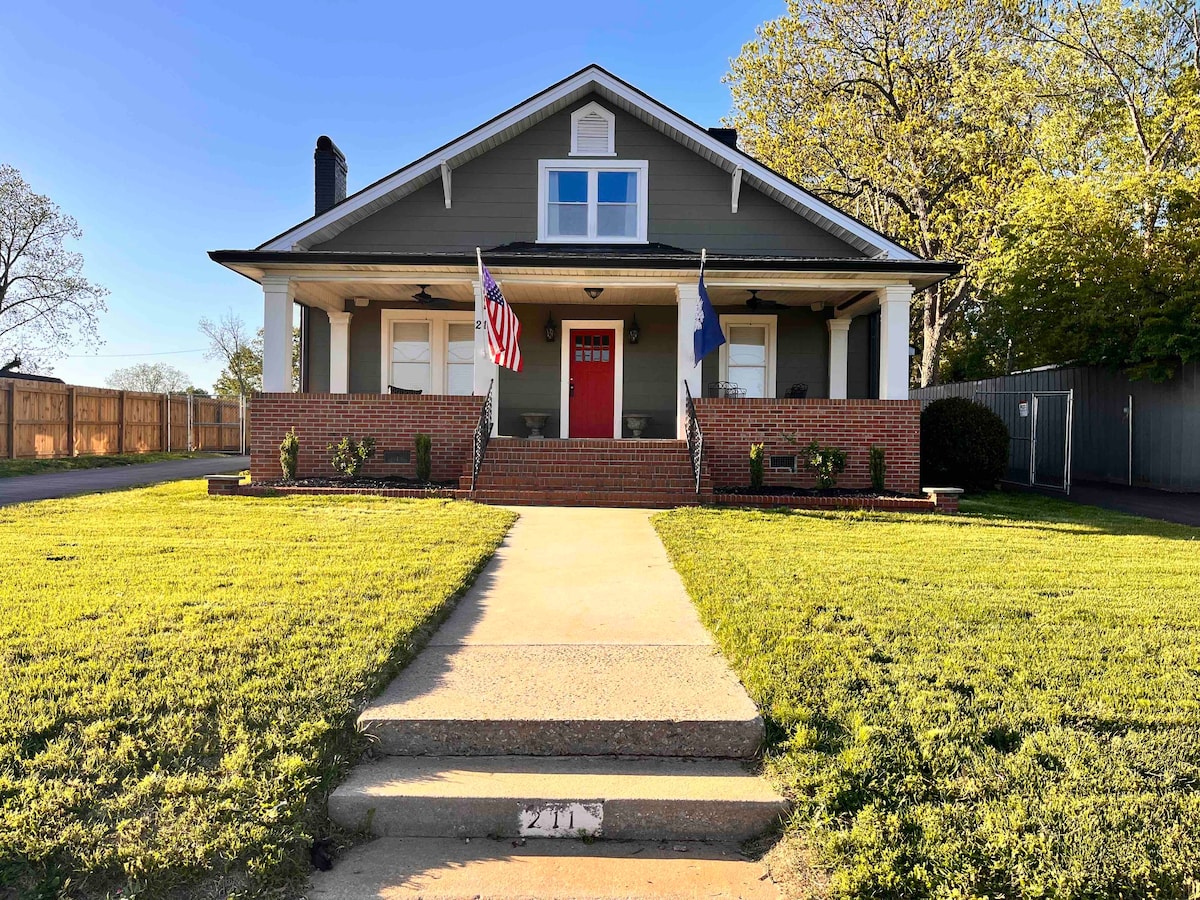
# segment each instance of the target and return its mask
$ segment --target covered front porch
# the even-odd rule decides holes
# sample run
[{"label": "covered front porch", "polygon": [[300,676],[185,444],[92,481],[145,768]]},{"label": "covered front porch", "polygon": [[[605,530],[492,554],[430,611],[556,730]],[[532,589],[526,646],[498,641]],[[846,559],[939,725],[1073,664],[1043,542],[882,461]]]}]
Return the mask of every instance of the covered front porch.
[{"label": "covered front porch", "polygon": [[264,391],[283,392],[291,386],[291,327],[299,305],[301,392],[316,394],[419,392],[424,396],[492,396],[494,435],[527,437],[532,423],[547,438],[683,438],[685,433],[685,396],[748,399],[907,399],[909,363],[908,320],[914,285],[903,277],[854,272],[708,271],[706,285],[728,343],[697,367],[692,364],[692,344],[699,296],[697,272],[497,266],[491,270],[522,324],[523,372],[499,369],[487,358],[480,285],[475,267],[428,267],[401,271],[378,266],[264,273]]}]

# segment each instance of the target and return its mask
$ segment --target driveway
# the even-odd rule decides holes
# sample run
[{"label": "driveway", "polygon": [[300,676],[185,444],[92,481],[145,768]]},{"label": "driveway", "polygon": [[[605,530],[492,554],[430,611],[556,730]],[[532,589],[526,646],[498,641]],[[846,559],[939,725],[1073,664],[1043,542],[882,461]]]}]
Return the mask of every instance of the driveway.
[{"label": "driveway", "polygon": [[214,456],[205,458],[178,460],[104,468],[79,470],[0,478],[0,506],[171,481],[202,477],[206,475],[240,471],[249,467],[249,456]]},{"label": "driveway", "polygon": [[1081,503],[1160,520],[1195,526],[1200,526],[1200,494],[1175,492],[1091,482],[1077,482],[1071,486],[1070,500]]}]

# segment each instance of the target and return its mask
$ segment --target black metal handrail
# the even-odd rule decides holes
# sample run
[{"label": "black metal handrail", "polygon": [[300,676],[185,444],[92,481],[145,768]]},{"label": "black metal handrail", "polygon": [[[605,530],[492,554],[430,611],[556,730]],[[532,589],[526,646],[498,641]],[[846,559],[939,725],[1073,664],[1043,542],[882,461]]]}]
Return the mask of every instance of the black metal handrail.
[{"label": "black metal handrail", "polygon": [[689,385],[684,381],[686,408],[686,432],[688,448],[691,457],[695,483],[695,490],[698,495],[701,491],[701,479],[703,448],[703,435],[699,423]]},{"label": "black metal handrail", "polygon": [[471,490],[476,490],[479,475],[484,458],[484,454],[492,432],[492,395],[494,379],[489,381],[488,389],[484,399],[474,436],[473,445],[473,460]]}]

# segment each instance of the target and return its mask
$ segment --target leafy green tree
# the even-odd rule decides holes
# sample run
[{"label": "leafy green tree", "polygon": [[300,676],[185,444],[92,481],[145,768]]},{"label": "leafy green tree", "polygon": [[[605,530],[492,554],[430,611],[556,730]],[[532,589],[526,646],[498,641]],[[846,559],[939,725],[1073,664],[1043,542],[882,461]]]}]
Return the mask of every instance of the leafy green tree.
[{"label": "leafy green tree", "polygon": [[[263,330],[259,329],[251,338],[244,321],[230,310],[219,320],[200,319],[200,330],[210,340],[206,358],[223,360],[224,366],[214,385],[213,391],[216,396],[248,395],[262,390]],[[293,329],[292,373],[292,390],[300,390],[300,331]]]},{"label": "leafy green tree", "polygon": [[920,294],[917,312],[921,334],[920,382],[936,382],[940,352],[975,287],[975,270],[1000,225],[999,208],[1027,174],[1023,164],[1030,111],[1024,73],[1014,56],[1000,5],[982,0],[788,0],[786,14],[761,26],[755,39],[743,47],[729,74],[735,109],[734,121],[750,152],[797,182],[929,258],[951,258],[965,263],[965,276],[944,282]]}]

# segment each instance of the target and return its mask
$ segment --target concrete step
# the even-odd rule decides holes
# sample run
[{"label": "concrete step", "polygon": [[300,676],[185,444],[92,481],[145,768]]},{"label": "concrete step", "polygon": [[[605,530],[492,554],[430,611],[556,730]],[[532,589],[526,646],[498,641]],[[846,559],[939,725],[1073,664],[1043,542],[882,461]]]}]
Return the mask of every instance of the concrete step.
[{"label": "concrete step", "polygon": [[787,810],[786,801],[741,761],[708,759],[508,756],[504,757],[395,757],[357,767],[329,799],[329,814],[336,823],[352,830],[368,827],[375,836],[408,837],[569,837],[578,831],[615,840],[747,840],[773,829]]},{"label": "concrete step", "polygon": [[428,646],[359,717],[359,727],[377,738],[384,752],[396,755],[470,755],[751,757],[757,752],[764,736],[763,720],[728,666],[711,646],[586,645]]},{"label": "concrete step", "polygon": [[530,840],[522,844],[510,840],[398,839],[379,839],[354,849],[328,872],[315,872],[304,895],[311,900],[418,900],[546,900],[551,897],[578,900],[609,900],[613,898],[655,898],[659,900],[699,900],[705,898],[756,900],[778,900],[781,895],[760,864],[741,855],[736,845],[726,844],[599,841],[588,846],[577,841]]}]

